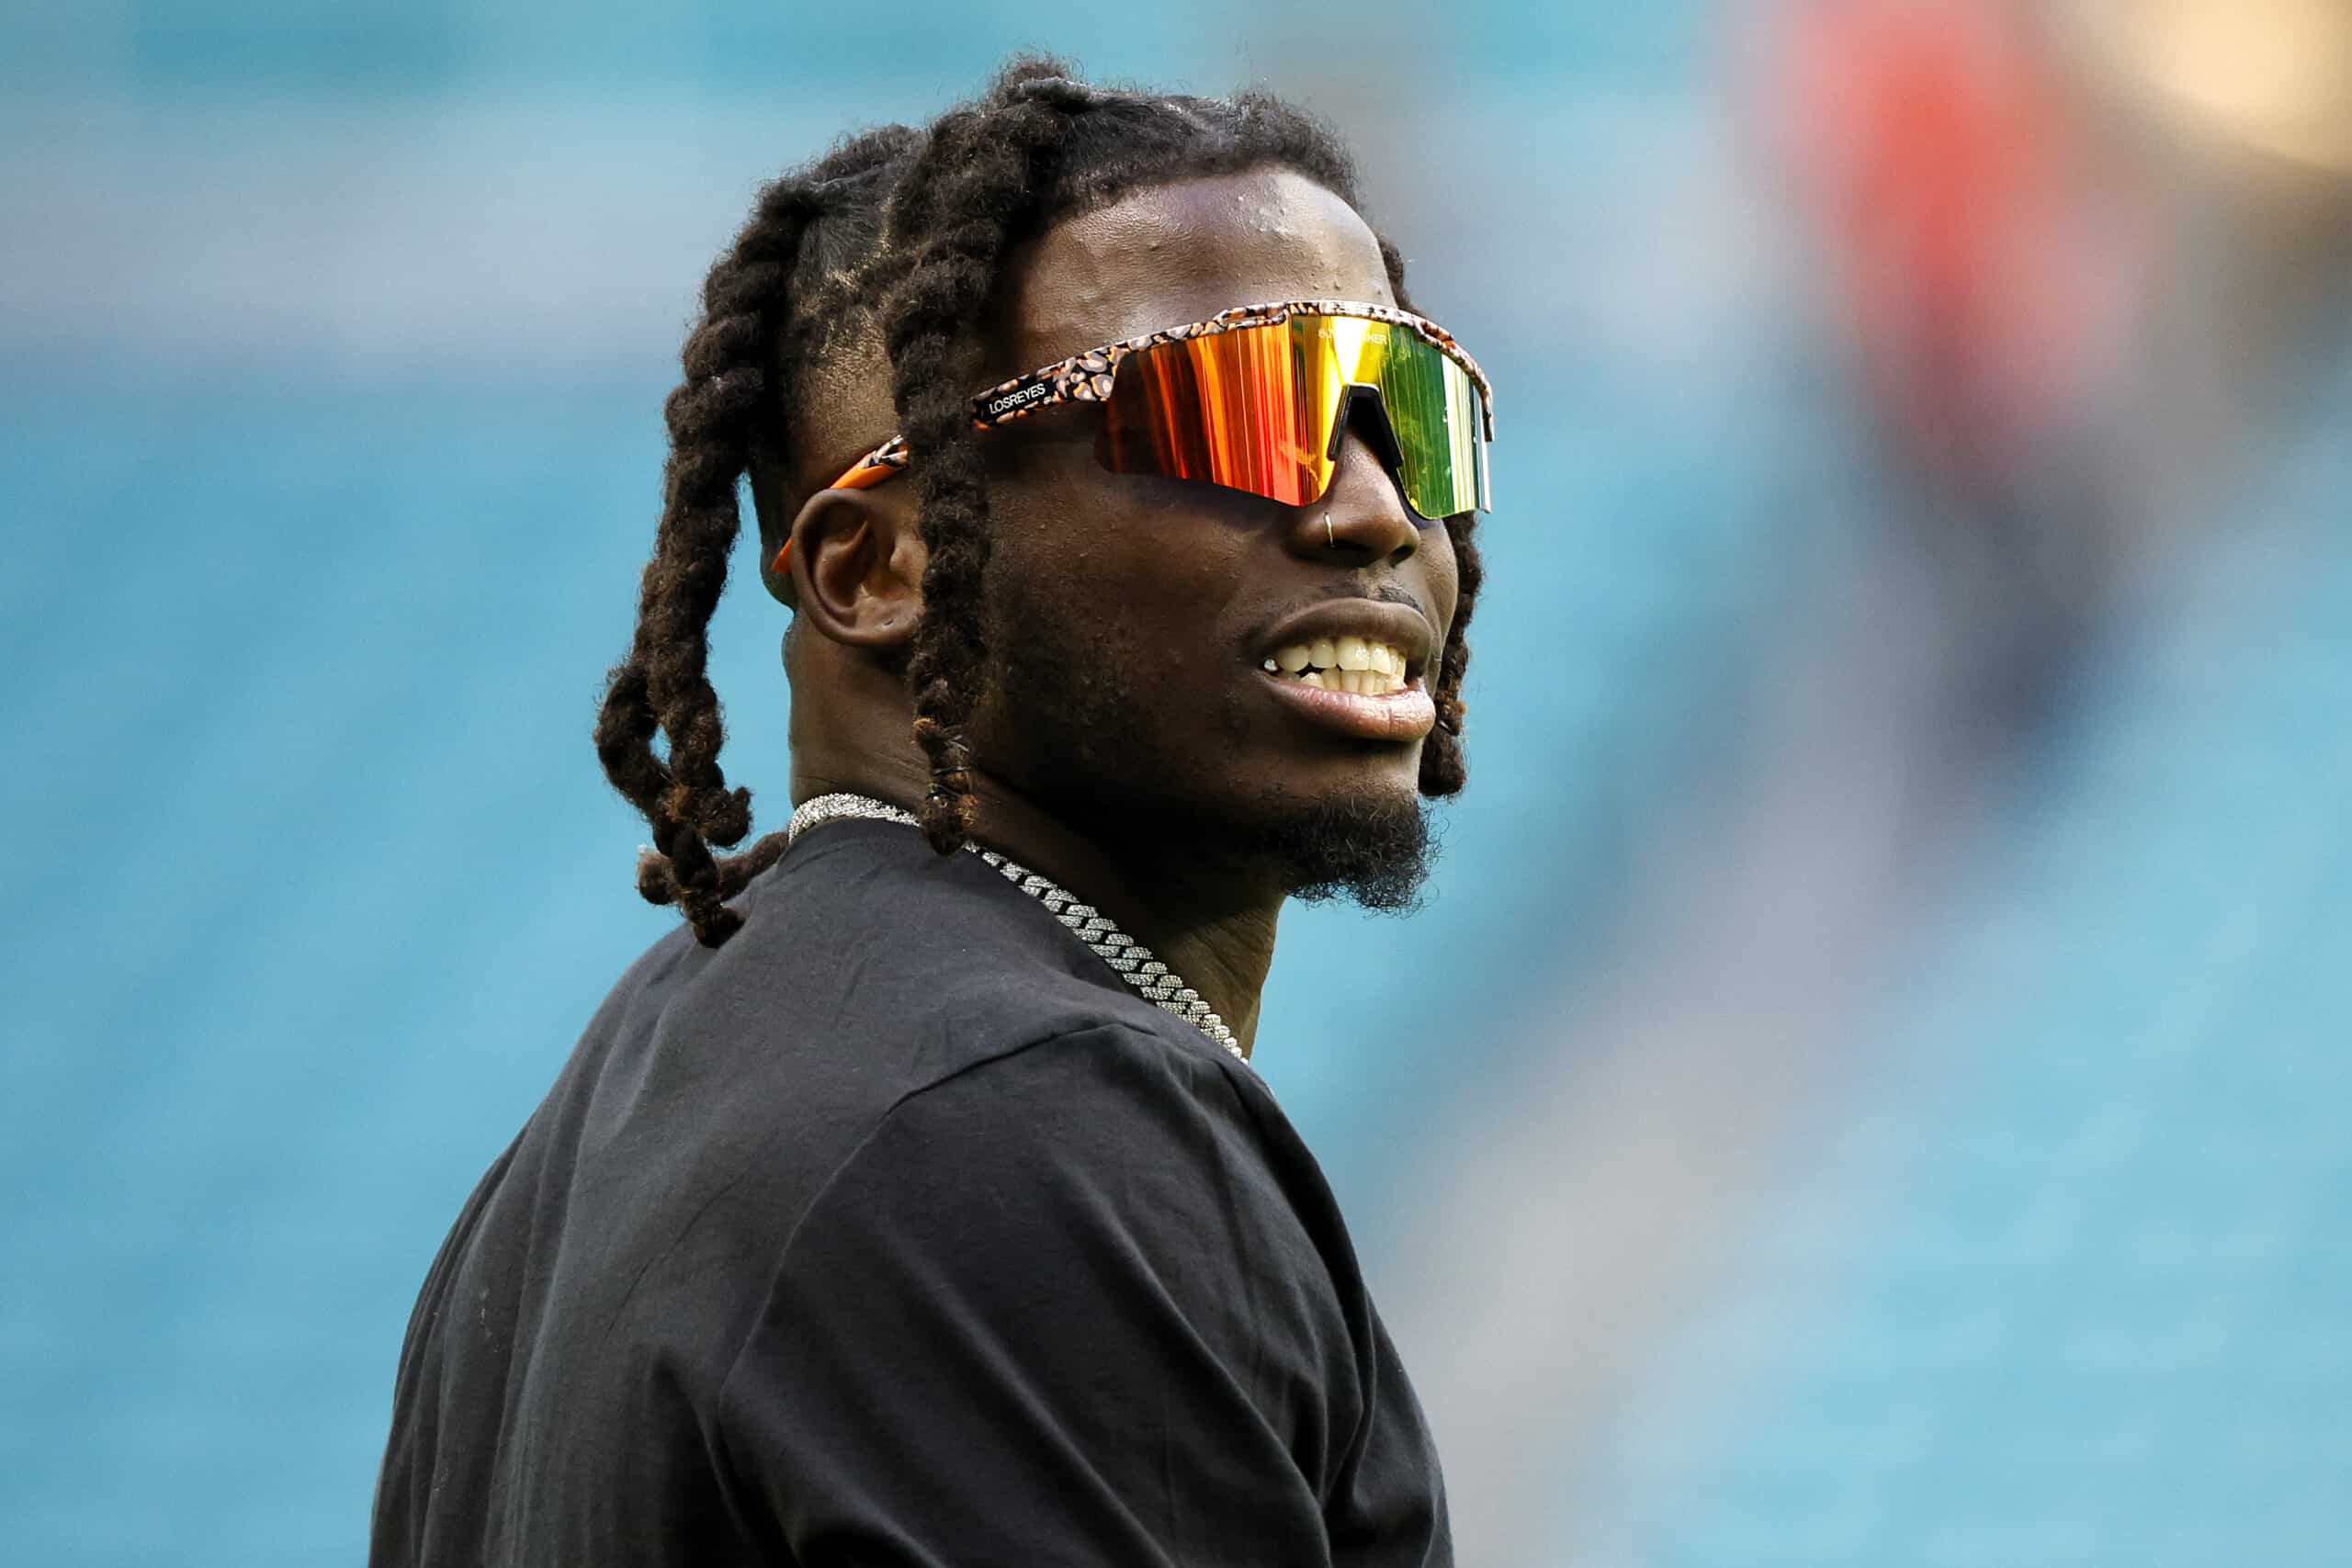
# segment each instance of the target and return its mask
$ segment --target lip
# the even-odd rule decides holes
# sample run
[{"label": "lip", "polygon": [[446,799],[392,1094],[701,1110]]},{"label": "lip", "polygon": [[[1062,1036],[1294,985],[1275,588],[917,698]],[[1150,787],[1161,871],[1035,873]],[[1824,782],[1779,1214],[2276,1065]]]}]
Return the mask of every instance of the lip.
[{"label": "lip", "polygon": [[[1435,705],[1421,682],[1434,638],[1426,616],[1411,607],[1383,601],[1349,597],[1324,601],[1284,618],[1270,630],[1253,661],[1255,675],[1299,716],[1321,727],[1365,739],[1402,742],[1422,739],[1435,727]],[[1394,694],[1377,696],[1317,689],[1291,677],[1266,673],[1262,664],[1282,648],[1348,636],[1386,643],[1405,654],[1407,686]]]},{"label": "lip", "polygon": [[1415,608],[1385,601],[1349,597],[1323,601],[1286,617],[1270,629],[1251,660],[1258,666],[1283,648],[1349,635],[1385,642],[1406,655],[1408,682],[1418,687],[1429,660],[1434,637],[1427,618]]},{"label": "lip", "polygon": [[1435,726],[1436,714],[1433,701],[1417,680],[1395,694],[1380,696],[1321,690],[1292,678],[1267,674],[1261,669],[1256,675],[1276,696],[1309,721],[1334,730],[1368,739],[1403,742],[1425,738]]}]

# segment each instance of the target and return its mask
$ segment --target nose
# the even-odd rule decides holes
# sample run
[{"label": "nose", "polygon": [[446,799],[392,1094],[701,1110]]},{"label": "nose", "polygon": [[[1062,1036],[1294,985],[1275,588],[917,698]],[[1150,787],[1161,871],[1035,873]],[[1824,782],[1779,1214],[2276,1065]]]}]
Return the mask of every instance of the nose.
[{"label": "nose", "polygon": [[1288,539],[1293,553],[1312,558],[1340,558],[1352,566],[1403,562],[1418,551],[1419,537],[1419,523],[1405,503],[1400,481],[1380,454],[1387,432],[1374,423],[1384,417],[1374,398],[1355,398],[1347,412],[1347,427],[1332,478],[1320,500],[1299,508]]}]

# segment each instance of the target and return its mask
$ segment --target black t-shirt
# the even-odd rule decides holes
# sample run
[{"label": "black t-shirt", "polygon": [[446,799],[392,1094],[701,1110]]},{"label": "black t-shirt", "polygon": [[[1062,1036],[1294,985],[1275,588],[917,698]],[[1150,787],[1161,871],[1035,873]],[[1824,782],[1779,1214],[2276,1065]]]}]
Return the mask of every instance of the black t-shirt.
[{"label": "black t-shirt", "polygon": [[1042,906],[974,855],[934,856],[910,827],[855,819],[814,829],[742,896],[745,927],[715,953],[679,930],[654,944],[613,988],[545,1101],[473,1191],[427,1275],[400,1359],[390,1440],[375,1502],[373,1564],[799,1564],[806,1568],[1427,1567],[1453,1562],[1440,1468],[1421,1411],[1362,1280],[1344,1225],[1316,1163],[1250,1066],[1134,991]]}]

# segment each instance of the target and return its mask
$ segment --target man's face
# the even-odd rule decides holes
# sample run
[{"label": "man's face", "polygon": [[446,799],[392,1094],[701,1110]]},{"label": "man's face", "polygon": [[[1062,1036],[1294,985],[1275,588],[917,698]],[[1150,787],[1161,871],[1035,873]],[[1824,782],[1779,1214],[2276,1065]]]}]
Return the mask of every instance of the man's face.
[{"label": "man's face", "polygon": [[[991,468],[995,545],[987,573],[989,679],[971,728],[979,766],[1032,799],[1118,838],[1149,833],[1309,895],[1342,889],[1378,908],[1404,904],[1423,873],[1426,838],[1417,776],[1430,714],[1425,697],[1388,698],[1385,721],[1318,701],[1265,663],[1308,637],[1359,635],[1402,650],[1416,686],[1430,686],[1457,600],[1456,563],[1444,527],[1418,520],[1360,428],[1351,430],[1328,493],[1303,508],[1202,481],[1108,473],[1093,457],[1094,409],[1054,407],[982,436]],[[1395,304],[1374,235],[1346,202],[1294,172],[1269,170],[1159,185],[1053,227],[1017,256],[1008,292],[1006,375],[1238,305],[1322,297]]]}]

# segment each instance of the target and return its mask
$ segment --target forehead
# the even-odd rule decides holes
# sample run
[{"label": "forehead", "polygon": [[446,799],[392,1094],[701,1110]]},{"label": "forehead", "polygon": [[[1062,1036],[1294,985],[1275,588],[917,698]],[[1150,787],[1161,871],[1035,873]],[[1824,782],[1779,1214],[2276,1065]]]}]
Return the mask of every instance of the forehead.
[{"label": "forehead", "polygon": [[1394,304],[1375,236],[1359,214],[1338,196],[1292,170],[1262,169],[1155,185],[1053,225],[1023,250],[1009,291],[1005,321],[1008,373],[1019,373],[1101,344],[1206,318],[1232,306],[1299,299],[1338,298]]}]

